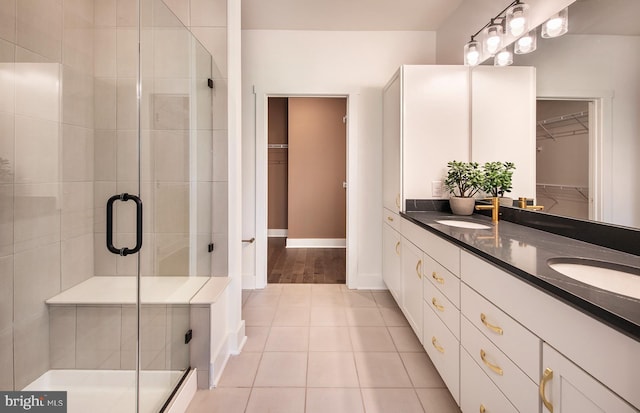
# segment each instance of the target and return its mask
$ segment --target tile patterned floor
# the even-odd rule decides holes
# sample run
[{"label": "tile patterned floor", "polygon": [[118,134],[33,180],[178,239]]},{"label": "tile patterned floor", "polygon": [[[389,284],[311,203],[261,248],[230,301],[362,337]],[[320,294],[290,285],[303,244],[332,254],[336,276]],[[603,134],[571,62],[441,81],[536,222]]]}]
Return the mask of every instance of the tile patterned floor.
[{"label": "tile patterned floor", "polygon": [[439,413],[460,413],[459,409],[390,294],[385,291],[350,291],[344,285],[316,284],[270,284],[265,290],[243,291],[243,312],[248,340],[241,354],[230,359],[216,389],[198,391],[188,409],[188,413],[254,413],[258,412],[297,413],[411,413],[416,412]]}]

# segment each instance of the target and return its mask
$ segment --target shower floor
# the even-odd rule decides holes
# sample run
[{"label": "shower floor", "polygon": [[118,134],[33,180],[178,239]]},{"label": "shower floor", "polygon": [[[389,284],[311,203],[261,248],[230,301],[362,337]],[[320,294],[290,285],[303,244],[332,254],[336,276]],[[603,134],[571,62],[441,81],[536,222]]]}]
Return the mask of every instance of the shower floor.
[{"label": "shower floor", "polygon": [[[22,390],[29,391],[67,391],[67,413],[111,413],[115,412],[122,413],[135,412],[135,371],[125,370],[49,370]],[[140,375],[140,413],[147,413],[158,412],[168,398],[179,379],[185,373],[181,371],[142,371]]]}]

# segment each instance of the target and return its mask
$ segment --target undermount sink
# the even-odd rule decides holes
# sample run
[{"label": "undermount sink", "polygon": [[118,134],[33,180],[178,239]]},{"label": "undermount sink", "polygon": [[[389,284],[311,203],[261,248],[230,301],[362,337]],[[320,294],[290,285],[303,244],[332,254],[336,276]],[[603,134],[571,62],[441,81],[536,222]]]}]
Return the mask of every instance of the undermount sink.
[{"label": "undermount sink", "polygon": [[635,298],[640,299],[640,268],[633,267],[615,263],[587,259],[575,258],[552,258],[547,261],[547,265],[554,270],[568,277],[586,284],[608,291],[622,295]]},{"label": "undermount sink", "polygon": [[458,220],[436,220],[437,223],[449,226],[461,228],[474,229],[490,229],[490,226],[473,222]]}]

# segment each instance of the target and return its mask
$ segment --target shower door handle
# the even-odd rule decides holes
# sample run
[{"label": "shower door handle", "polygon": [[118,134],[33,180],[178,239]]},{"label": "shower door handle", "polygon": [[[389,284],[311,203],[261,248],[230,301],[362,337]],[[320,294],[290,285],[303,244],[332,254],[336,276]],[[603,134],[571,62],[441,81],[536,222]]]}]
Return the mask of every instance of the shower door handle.
[{"label": "shower door handle", "polygon": [[[107,201],[106,214],[106,241],[108,250],[114,254],[122,256],[125,256],[136,253],[141,249],[142,243],[142,201],[138,196],[125,193],[113,196]],[[113,206],[114,202],[119,200],[125,202],[132,200],[136,203],[136,244],[134,248],[130,249],[126,247],[122,248],[116,248],[113,244]]]}]

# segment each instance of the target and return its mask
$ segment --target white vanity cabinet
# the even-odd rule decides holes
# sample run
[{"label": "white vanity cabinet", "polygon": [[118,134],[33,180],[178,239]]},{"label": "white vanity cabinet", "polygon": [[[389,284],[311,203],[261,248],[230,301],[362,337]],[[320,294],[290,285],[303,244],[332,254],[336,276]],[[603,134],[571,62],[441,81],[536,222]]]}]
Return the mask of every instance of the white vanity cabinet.
[{"label": "white vanity cabinet", "polygon": [[413,330],[422,343],[423,319],[423,296],[422,279],[423,261],[423,252],[411,242],[403,237],[401,245],[402,251],[401,257],[402,265],[402,295],[399,305]]},{"label": "white vanity cabinet", "polygon": [[401,252],[402,248],[401,241],[401,237],[399,231],[400,217],[392,212],[385,208],[383,211],[384,220],[382,228],[382,258],[383,280],[395,300],[400,304],[401,294]]},{"label": "white vanity cabinet", "polygon": [[469,143],[470,101],[469,68],[464,66],[430,65],[402,65],[383,89],[383,206],[394,211],[404,210],[405,199],[447,198],[446,191],[438,191],[444,178],[448,162],[452,160],[468,161]]}]

